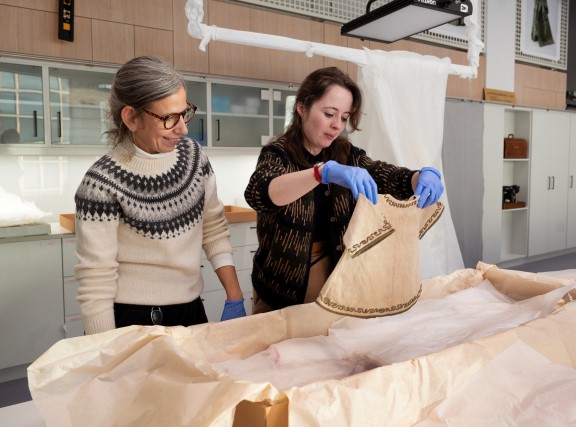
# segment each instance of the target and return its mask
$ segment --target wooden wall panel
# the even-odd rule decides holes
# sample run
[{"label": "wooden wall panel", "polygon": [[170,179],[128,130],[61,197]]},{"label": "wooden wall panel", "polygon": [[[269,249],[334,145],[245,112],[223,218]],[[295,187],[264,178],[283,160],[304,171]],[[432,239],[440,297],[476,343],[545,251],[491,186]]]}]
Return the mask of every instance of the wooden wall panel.
[{"label": "wooden wall panel", "polygon": [[36,10],[39,11],[58,12],[58,1],[34,0],[0,0],[0,4],[5,5]]},{"label": "wooden wall panel", "polygon": [[18,44],[20,53],[59,58],[76,59],[88,61],[92,58],[91,20],[83,18],[76,17],[74,31],[74,42],[69,42],[58,39],[58,20],[57,13],[39,11],[23,8],[18,8],[17,23],[16,27],[18,35]]},{"label": "wooden wall panel", "polygon": [[[133,24],[139,26],[155,28],[163,30],[172,31],[173,29],[173,0],[129,0],[134,3],[132,4],[134,12],[134,20]],[[184,15],[185,11],[184,6],[179,12]]]},{"label": "wooden wall panel", "polygon": [[14,7],[0,5],[0,51],[13,52],[19,52],[18,37],[18,31],[14,31],[14,25],[17,21],[18,9]]},{"label": "wooden wall panel", "polygon": [[172,64],[174,63],[173,34],[171,31],[167,31],[144,27],[135,26],[134,29],[134,56],[147,55],[154,55],[159,57]]},{"label": "wooden wall panel", "polygon": [[136,6],[133,2],[133,0],[124,0],[120,1],[116,0],[81,0],[75,2],[75,15],[98,20],[130,24],[134,24],[134,10]]},{"label": "wooden wall panel", "polygon": [[566,84],[567,77],[566,73],[557,71],[549,70],[524,64],[516,64],[515,69],[515,85],[516,103],[520,105],[564,110],[566,106],[565,98],[567,83]]},{"label": "wooden wall panel", "polygon": [[[250,77],[258,79],[298,83],[308,74],[315,69],[323,67],[324,61],[322,57],[315,56],[308,58],[302,53],[280,51],[273,49],[251,47],[222,42],[211,42],[208,47],[209,55],[210,73],[220,75],[243,77]],[[306,41],[323,42],[323,28],[321,23],[288,15],[273,13],[254,8],[241,7],[218,1],[210,1],[209,6],[210,24],[223,28],[227,28],[259,33],[283,36]]]},{"label": "wooden wall panel", "polygon": [[[173,0],[173,36],[174,58],[174,65],[177,69],[190,72],[204,74],[208,74],[208,51],[204,52],[199,49],[200,40],[192,37],[187,33],[188,20],[183,11],[187,0]],[[204,21],[207,22],[209,10],[205,7],[204,14]]]},{"label": "wooden wall panel", "polygon": [[[200,41],[187,34],[188,19],[185,15],[186,0],[83,0],[75,2],[75,26],[74,43],[57,39],[57,20],[58,2],[54,0],[0,0],[0,53],[18,54],[102,63],[121,64],[137,55],[146,54],[158,55],[173,63],[176,68],[185,72],[203,75],[216,75],[299,84],[310,71],[326,66],[337,65],[355,79],[359,77],[354,63],[317,56],[308,59],[303,53],[285,52],[272,49],[250,47],[212,40],[205,53],[198,49]],[[244,5],[234,4],[224,0],[204,1],[205,10],[204,23],[226,28],[283,36],[290,38],[358,49],[402,50],[440,57],[449,57],[453,63],[464,65],[468,62],[464,51],[411,40],[403,40],[387,44],[340,36],[340,25]],[[517,105],[565,110],[566,73],[523,64],[516,64],[515,87]],[[447,97],[482,101],[485,82],[485,57],[481,56],[477,79],[463,79],[452,75],[448,77]]]},{"label": "wooden wall panel", "polygon": [[93,60],[99,62],[118,64],[122,64],[135,56],[134,48],[135,44],[134,26],[130,25],[97,20],[92,20],[93,56]]},{"label": "wooden wall panel", "polygon": [[[340,35],[340,30],[341,26],[329,23],[324,23],[324,43],[330,45],[341,46],[354,49],[362,49],[362,43],[360,39]],[[343,61],[325,57],[324,62],[324,67],[335,66],[348,73],[349,76],[356,81],[358,77],[358,65],[352,62]]]}]

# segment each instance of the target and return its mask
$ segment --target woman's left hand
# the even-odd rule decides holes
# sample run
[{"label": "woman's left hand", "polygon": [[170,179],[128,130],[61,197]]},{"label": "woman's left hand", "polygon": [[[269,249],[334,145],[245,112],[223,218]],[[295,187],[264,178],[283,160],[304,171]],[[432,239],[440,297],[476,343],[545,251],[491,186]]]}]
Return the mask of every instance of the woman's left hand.
[{"label": "woman's left hand", "polygon": [[234,301],[226,300],[223,312],[220,320],[222,321],[229,320],[237,318],[246,316],[244,305],[244,298]]},{"label": "woman's left hand", "polygon": [[414,195],[420,197],[417,206],[420,208],[424,208],[437,202],[441,196],[444,190],[444,187],[441,180],[441,174],[437,169],[430,167],[425,167],[420,170],[416,188]]}]

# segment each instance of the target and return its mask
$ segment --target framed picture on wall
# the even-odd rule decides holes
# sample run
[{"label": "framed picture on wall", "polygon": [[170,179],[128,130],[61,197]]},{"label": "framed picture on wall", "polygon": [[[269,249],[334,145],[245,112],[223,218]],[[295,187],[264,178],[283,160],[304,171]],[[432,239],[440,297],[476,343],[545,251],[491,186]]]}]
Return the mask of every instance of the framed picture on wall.
[{"label": "framed picture on wall", "polygon": [[523,54],[552,61],[559,61],[561,54],[561,32],[562,0],[521,0],[521,19],[520,50]]}]

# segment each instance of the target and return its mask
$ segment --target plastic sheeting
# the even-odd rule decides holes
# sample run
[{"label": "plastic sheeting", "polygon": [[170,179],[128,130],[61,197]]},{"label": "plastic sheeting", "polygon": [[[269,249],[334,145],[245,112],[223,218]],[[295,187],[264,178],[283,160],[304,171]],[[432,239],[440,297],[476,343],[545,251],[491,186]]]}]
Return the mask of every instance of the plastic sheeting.
[{"label": "plastic sheeting", "polygon": [[[361,124],[362,131],[353,133],[349,136],[355,145],[364,148],[371,157],[415,169],[419,169],[424,166],[435,166],[443,175],[442,154],[445,97],[450,64],[448,60],[406,52],[387,52],[366,50],[367,65],[360,68],[359,84],[365,95],[364,114]],[[440,199],[445,207],[444,215],[435,226],[420,242],[421,276],[426,278],[445,274],[464,268],[464,264],[452,220],[447,192]]]}]

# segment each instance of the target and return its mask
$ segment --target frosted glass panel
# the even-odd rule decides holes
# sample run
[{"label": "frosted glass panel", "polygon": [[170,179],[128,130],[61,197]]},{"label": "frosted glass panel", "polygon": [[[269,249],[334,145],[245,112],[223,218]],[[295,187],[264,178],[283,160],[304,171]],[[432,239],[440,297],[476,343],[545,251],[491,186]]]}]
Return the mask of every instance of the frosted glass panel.
[{"label": "frosted glass panel", "polygon": [[15,64],[0,63],[0,144],[26,144],[35,143],[42,144],[44,140],[44,113],[42,97],[42,74],[41,67]]},{"label": "frosted glass panel", "polygon": [[65,145],[101,145],[106,144],[107,138],[105,133],[109,127],[107,116],[107,103],[114,74],[110,73],[81,71],[67,69],[49,68],[50,80],[50,99],[52,144]]}]

